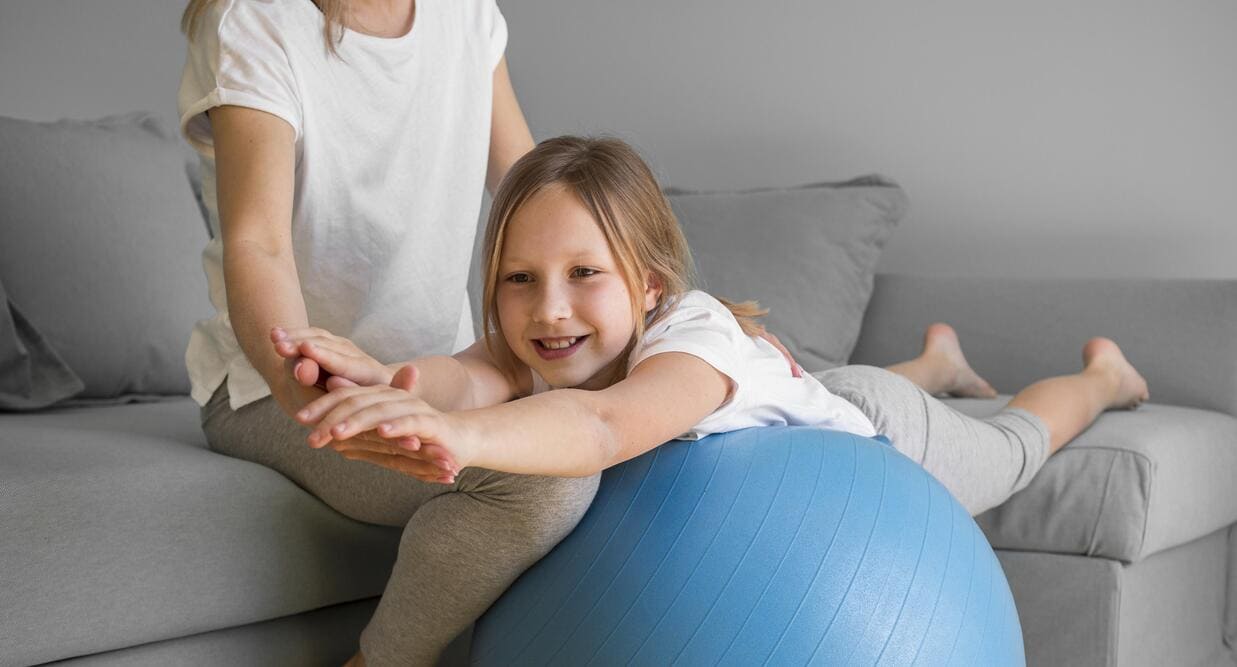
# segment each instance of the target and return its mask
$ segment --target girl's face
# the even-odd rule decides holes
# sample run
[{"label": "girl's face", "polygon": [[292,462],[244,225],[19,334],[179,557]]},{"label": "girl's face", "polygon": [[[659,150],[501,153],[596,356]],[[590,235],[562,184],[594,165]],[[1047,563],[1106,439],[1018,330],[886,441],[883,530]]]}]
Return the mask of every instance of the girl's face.
[{"label": "girl's face", "polygon": [[[507,226],[497,274],[496,306],[504,338],[516,357],[556,388],[602,389],[609,383],[615,362],[629,344],[635,329],[629,290],[602,230],[589,212],[569,190],[553,184],[538,192],[515,211]],[[643,302],[646,313],[656,305],[659,290],[646,287]]]}]

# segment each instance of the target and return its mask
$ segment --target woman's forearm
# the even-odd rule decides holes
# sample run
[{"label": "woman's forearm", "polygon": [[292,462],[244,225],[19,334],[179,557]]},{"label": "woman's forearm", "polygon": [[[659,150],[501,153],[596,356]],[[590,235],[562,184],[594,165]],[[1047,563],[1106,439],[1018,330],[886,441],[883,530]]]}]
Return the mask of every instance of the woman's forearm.
[{"label": "woman's forearm", "polygon": [[285,373],[284,360],[274,351],[270,341],[270,331],[273,326],[303,327],[308,325],[307,316],[291,251],[271,251],[254,242],[240,240],[225,244],[223,262],[230,320],[241,349],[254,367],[272,387],[283,383]]},{"label": "woman's forearm", "polygon": [[292,249],[291,232],[295,160],[295,131],[286,121],[256,109],[228,105],[212,108],[208,113],[215,146],[217,198],[223,253],[223,266],[230,321],[239,344],[246,357],[267,382],[285,410],[291,408],[305,392],[291,388],[295,383],[284,377],[284,363],[270,344],[270,330],[274,325],[302,327],[308,324]]}]

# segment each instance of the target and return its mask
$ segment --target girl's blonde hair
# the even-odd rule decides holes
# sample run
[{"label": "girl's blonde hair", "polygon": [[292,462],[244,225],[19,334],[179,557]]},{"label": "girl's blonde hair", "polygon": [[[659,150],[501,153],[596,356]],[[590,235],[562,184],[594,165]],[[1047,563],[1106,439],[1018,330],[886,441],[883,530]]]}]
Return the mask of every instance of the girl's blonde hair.
[{"label": "girl's blonde hair", "polygon": [[[664,315],[673,298],[692,289],[696,282],[691,255],[680,226],[649,167],[629,145],[617,139],[564,136],[543,141],[512,165],[494,196],[485,234],[482,264],[484,270],[482,303],[485,345],[493,358],[509,373],[515,374],[515,358],[502,335],[497,306],[499,267],[507,228],[518,209],[543,189],[554,184],[565,188],[581,202],[602,230],[628,289],[636,328],[631,341],[612,367],[612,382],[622,378],[628,354],[648,326]],[[746,335],[755,336],[764,332],[755,319],[768,313],[754,301],[734,303],[718,298],[732,311]],[[662,290],[655,308],[646,315],[643,308],[646,276]]]},{"label": "girl's blonde hair", "polygon": [[[323,14],[325,19],[323,31],[326,49],[330,54],[338,57],[337,47],[343,37],[343,27],[351,12],[351,0],[313,0]],[[220,0],[190,0],[181,18],[181,29],[184,34],[191,39],[195,34],[205,12]]]}]

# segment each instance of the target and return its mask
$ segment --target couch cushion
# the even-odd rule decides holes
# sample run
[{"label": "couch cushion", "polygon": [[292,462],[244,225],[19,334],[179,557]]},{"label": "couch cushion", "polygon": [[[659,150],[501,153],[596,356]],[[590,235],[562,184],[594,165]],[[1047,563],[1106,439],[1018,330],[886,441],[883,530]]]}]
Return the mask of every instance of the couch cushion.
[{"label": "couch cushion", "polygon": [[0,117],[0,274],[9,298],[85,384],[81,397],[99,399],[130,395],[187,393],[189,385],[183,357],[194,321],[212,314],[200,255],[208,240],[185,166],[183,147],[150,113],[135,113],[90,121],[36,122]]},{"label": "couch cushion", "polygon": [[74,395],[84,388],[82,381],[68,366],[41,334],[22,313],[18,306],[9,299],[1,278],[0,281],[0,410],[30,410],[42,408]]},{"label": "couch cushion", "polygon": [[766,325],[791,350],[800,365],[812,372],[845,364],[857,340],[864,312],[873,289],[873,276],[881,248],[907,209],[907,194],[893,182],[875,174],[839,183],[821,183],[790,188],[719,192],[696,192],[669,188],[666,193],[691,248],[703,289],[717,296],[739,301],[754,299],[770,310]]},{"label": "couch cushion", "polygon": [[184,398],[165,402],[0,415],[0,589],[5,595],[4,613],[0,615],[0,645],[5,663],[31,664],[260,621],[381,594],[397,551],[400,530],[357,523],[338,514],[272,470],[208,451],[199,427],[197,405]]},{"label": "couch cushion", "polygon": [[[1133,563],[1152,554],[1197,539],[1237,520],[1237,419],[1217,412],[1151,403],[1130,411],[1107,411],[1089,429],[1049,459],[1029,485],[1000,506],[975,518],[995,548],[1100,556]],[[992,400],[946,399],[952,406],[976,417],[992,413],[1007,401],[1008,397]]]},{"label": "couch cushion", "polygon": [[1153,399],[1159,403],[1215,410],[1237,416],[1237,280],[1121,279],[959,277],[879,274],[851,362],[882,366],[913,357],[922,349],[924,327],[940,320],[956,327],[971,365],[1001,391],[1013,391],[1043,377],[1078,372],[1082,344],[1094,335],[1111,336],[1149,383]]}]

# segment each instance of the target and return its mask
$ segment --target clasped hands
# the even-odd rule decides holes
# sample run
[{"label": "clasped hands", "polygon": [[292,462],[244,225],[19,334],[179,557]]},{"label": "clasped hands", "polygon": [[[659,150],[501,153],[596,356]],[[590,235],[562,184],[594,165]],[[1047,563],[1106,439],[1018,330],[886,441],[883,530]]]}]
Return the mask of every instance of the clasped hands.
[{"label": "clasped hands", "polygon": [[363,352],[351,341],[318,328],[286,329],[275,327],[270,336],[276,353],[289,362],[289,370],[299,384],[324,388],[327,393],[305,405],[293,417],[299,422],[312,428],[307,443],[314,448],[330,447],[347,459],[368,462],[429,482],[451,484],[470,458],[459,417],[436,409],[419,398],[416,366],[406,365],[395,372]]}]

